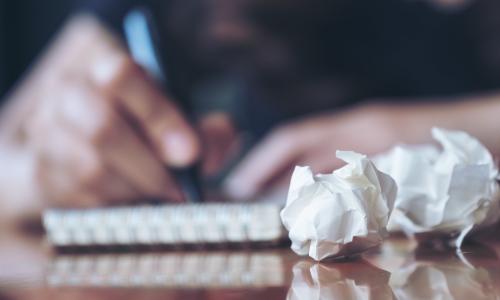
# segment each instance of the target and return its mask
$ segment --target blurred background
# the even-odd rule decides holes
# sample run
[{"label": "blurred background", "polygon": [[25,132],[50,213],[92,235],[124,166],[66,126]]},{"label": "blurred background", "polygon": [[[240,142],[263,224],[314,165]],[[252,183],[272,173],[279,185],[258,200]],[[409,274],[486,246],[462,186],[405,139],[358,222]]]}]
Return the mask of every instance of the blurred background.
[{"label": "blurred background", "polygon": [[[250,0],[140,1],[75,1],[47,0],[0,1],[0,95],[4,95],[29,67],[68,17],[78,11],[85,10],[97,15],[118,31],[122,15],[131,7],[140,4],[150,4],[162,22],[167,49],[176,70],[175,86],[178,93],[194,102],[197,109],[204,110],[222,107],[227,110],[232,110],[241,126],[256,126],[260,132],[283,119],[310,112],[337,108],[370,98],[399,99],[403,97],[423,97],[469,93],[497,88],[500,84],[500,39],[498,35],[500,24],[498,0],[431,0],[335,1],[313,0],[272,1]],[[249,124],[248,116],[263,115],[258,124]],[[246,103],[245,109],[235,109],[232,102],[236,97],[239,104]]]}]

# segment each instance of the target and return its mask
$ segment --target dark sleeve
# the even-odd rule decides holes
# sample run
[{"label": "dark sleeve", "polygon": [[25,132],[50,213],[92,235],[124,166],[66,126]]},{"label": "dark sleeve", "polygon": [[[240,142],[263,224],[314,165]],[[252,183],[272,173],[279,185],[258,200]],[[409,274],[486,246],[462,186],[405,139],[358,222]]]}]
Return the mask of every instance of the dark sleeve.
[{"label": "dark sleeve", "polygon": [[75,2],[64,0],[39,1],[33,0],[20,0],[16,1],[1,1],[0,14],[0,48],[1,75],[0,100],[8,90],[21,76],[63,23],[66,18],[73,10]]},{"label": "dark sleeve", "polygon": [[474,46],[473,57],[480,75],[481,84],[481,88],[485,90],[496,90],[500,88],[500,16],[500,2],[496,0],[477,0],[471,8],[468,17],[469,30],[466,32],[470,37]]},{"label": "dark sleeve", "polygon": [[1,1],[0,4],[0,99],[1,99],[3,95],[6,88],[6,67],[5,48],[6,41],[5,36],[5,1]]}]

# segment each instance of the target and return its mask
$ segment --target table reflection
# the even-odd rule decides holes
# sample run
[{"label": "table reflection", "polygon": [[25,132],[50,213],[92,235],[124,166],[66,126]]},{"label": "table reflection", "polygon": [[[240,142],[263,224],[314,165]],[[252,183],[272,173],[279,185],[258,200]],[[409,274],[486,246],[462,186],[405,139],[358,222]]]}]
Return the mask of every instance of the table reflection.
[{"label": "table reflection", "polygon": [[391,274],[390,285],[397,299],[499,299],[500,295],[495,290],[495,280],[489,270],[493,270],[498,269],[499,265],[498,259],[494,251],[490,250],[485,245],[477,245],[472,252],[465,251],[459,252],[454,255],[450,255],[450,252],[433,252],[429,249],[422,251],[417,250],[415,255],[416,259],[412,259]]},{"label": "table reflection", "polygon": [[[440,299],[500,299],[500,294],[497,286],[500,281],[500,262],[496,254],[495,250],[480,244],[475,244],[464,248],[462,252],[448,251],[439,251],[435,249],[415,249],[411,252],[397,248],[389,249],[391,245],[384,247],[380,253],[373,254],[372,260],[361,259],[352,261],[343,261],[319,263],[307,259],[297,262],[293,267],[293,278],[287,295],[287,299],[408,299],[423,299],[427,300]],[[398,254],[405,254],[403,261],[395,267],[394,262],[399,260]],[[393,259],[386,259],[387,254]]]},{"label": "table reflection", "polygon": [[55,257],[49,266],[46,278],[47,284],[52,287],[63,286],[101,286],[124,287],[165,287],[188,288],[226,288],[283,286],[285,283],[282,257],[274,253],[218,252],[189,252],[187,253],[160,253],[124,254],[72,255],[60,255]]},{"label": "table reflection", "polygon": [[57,254],[41,238],[21,239],[17,236],[0,236],[0,299],[135,299],[139,298],[156,299],[274,299],[377,299],[500,299],[500,242],[491,240],[483,244],[467,244],[458,255],[453,251],[442,251],[419,247],[412,240],[394,238],[387,240],[379,249],[373,249],[358,259],[317,263],[310,259],[298,256],[288,248],[219,250],[219,249],[158,252],[83,253]]},{"label": "table reflection", "polygon": [[348,262],[316,263],[308,260],[304,260],[296,263],[293,268],[293,277],[291,286],[288,292],[287,299],[291,300],[300,299],[392,299],[392,293],[388,284],[389,282],[390,273],[374,266],[363,260]]}]

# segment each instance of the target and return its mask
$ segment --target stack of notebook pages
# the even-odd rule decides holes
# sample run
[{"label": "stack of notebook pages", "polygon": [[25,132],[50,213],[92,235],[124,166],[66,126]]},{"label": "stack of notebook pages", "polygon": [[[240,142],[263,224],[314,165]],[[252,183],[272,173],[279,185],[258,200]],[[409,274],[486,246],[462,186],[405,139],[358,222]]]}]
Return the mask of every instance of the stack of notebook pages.
[{"label": "stack of notebook pages", "polygon": [[86,209],[55,209],[47,210],[43,216],[43,222],[49,241],[55,246],[88,246],[111,245],[167,245],[190,244],[250,243],[259,242],[278,242],[284,239],[286,235],[281,223],[279,214],[280,210],[279,205],[258,203],[248,204],[220,204],[213,204],[155,205],[112,208]]}]

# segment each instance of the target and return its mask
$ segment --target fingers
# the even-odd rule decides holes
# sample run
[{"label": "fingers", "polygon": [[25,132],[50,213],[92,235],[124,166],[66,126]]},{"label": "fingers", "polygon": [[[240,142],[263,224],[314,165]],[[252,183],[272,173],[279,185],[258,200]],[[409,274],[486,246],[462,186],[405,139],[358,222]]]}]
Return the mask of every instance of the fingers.
[{"label": "fingers", "polygon": [[94,79],[96,83],[100,85],[107,97],[113,101],[114,105],[133,120],[153,145],[158,154],[165,163],[173,167],[184,167],[190,165],[199,158],[201,151],[201,145],[195,132],[187,122],[178,108],[164,94],[139,67],[134,64],[128,56],[115,54],[100,65],[101,71]]},{"label": "fingers", "polygon": [[201,136],[203,140],[204,149],[203,158],[203,173],[207,175],[213,175],[219,171],[237,152],[240,146],[238,137],[236,131],[230,118],[227,114],[219,112],[215,112],[204,117],[199,123],[199,128]]},{"label": "fingers", "polygon": [[60,55],[49,55],[48,61],[58,64],[64,63],[64,77],[83,77],[118,108],[131,117],[153,145],[163,162],[173,167],[182,167],[190,164],[199,158],[201,150],[200,142],[194,131],[186,121],[179,110],[152,81],[132,60],[128,54],[125,47],[107,30],[94,19],[88,16],[81,16],[71,22],[56,44],[54,52]]},{"label": "fingers", "polygon": [[[95,178],[99,177],[102,172],[102,165],[96,152],[86,143],[77,137],[71,132],[63,128],[48,126],[45,122],[45,126],[36,126],[41,130],[30,133],[40,137],[39,141],[33,140],[33,150],[37,153],[36,158],[35,181],[39,183],[40,196],[45,200],[46,204],[61,206],[66,206],[87,207],[96,205],[104,200],[104,197],[97,195],[88,188],[88,183],[93,182]],[[48,130],[50,130],[50,135],[42,134]]]},{"label": "fingers", "polygon": [[284,172],[289,172],[292,168],[295,162],[299,160],[306,146],[300,132],[291,127],[284,127],[273,132],[251,151],[229,176],[225,184],[225,191],[232,197],[239,199],[246,199],[252,197],[274,179]]},{"label": "fingers", "polygon": [[[156,153],[140,135],[112,105],[112,102],[105,99],[91,90],[86,89],[83,97],[74,97],[70,100],[81,104],[72,104],[88,117],[82,118],[77,125],[79,118],[73,117],[70,124],[63,124],[64,127],[73,127],[80,131],[88,141],[97,151],[105,167],[121,178],[144,197],[151,197],[178,201],[182,198],[178,189],[170,175],[166,172],[164,164]],[[91,121],[92,127],[81,125],[88,121],[90,115],[97,116]],[[70,112],[65,112],[67,118]]]},{"label": "fingers", "polygon": [[[33,124],[36,131],[31,134],[35,137],[50,139],[45,141],[39,140],[36,144],[44,146],[40,152],[49,157],[45,161],[42,173],[50,173],[53,179],[51,182],[44,182],[44,186],[49,187],[51,198],[65,198],[72,193],[82,205],[86,206],[95,203],[109,203],[149,197],[173,200],[180,200],[181,198],[176,186],[164,168],[164,164],[148,145],[113,107],[111,102],[81,82],[73,79],[68,86],[59,88],[59,93],[44,104]],[[55,197],[58,192],[60,197]]]},{"label": "fingers", "polygon": [[177,109],[130,59],[121,44],[94,19],[86,17],[72,22],[32,73],[23,83],[16,94],[16,104],[23,103],[25,107],[13,115],[20,120],[14,137],[33,154],[35,180],[33,189],[39,191],[41,201],[48,200],[51,204],[74,206],[90,206],[147,197],[177,198],[175,185],[165,170],[166,163],[172,166],[183,166],[199,158],[200,144],[194,132]]},{"label": "fingers", "polygon": [[38,161],[37,174],[38,180],[41,184],[43,194],[45,198],[51,205],[79,207],[92,207],[118,201],[125,201],[138,198],[143,194],[121,175],[108,168],[103,156],[93,143],[79,131],[77,126],[71,126],[62,119],[56,117],[60,115],[55,113],[52,123],[42,122],[36,135],[44,139],[37,142]]},{"label": "fingers", "polygon": [[131,127],[120,115],[112,111],[109,117],[109,125],[97,138],[93,140],[107,168],[114,171],[116,175],[122,178],[131,186],[138,190],[143,197],[150,197],[180,201],[182,197],[176,185],[171,177],[165,170],[164,164],[151,149],[147,147],[147,143],[138,136]]},{"label": "fingers", "polygon": [[266,188],[288,184],[295,165],[307,165],[312,167],[315,172],[328,172],[339,165],[340,161],[335,158],[336,147],[346,141],[345,137],[341,139],[339,133],[335,131],[338,126],[333,118],[326,116],[320,116],[302,120],[298,122],[283,126],[273,131],[259,144],[250,152],[228,177],[225,183],[225,191],[232,197],[239,199],[246,199],[254,197],[259,192]]},{"label": "fingers", "polygon": [[183,167],[191,164],[200,157],[201,148],[200,143],[196,134],[183,117],[179,110],[137,65],[135,65],[122,46],[111,37],[101,33],[93,31],[95,38],[103,41],[100,45],[92,49],[86,72],[88,82],[100,96],[102,103],[93,104],[105,111],[102,107],[107,105],[111,107],[105,115],[105,132],[94,139],[105,162],[116,172],[129,182],[145,196],[152,195],[164,197],[175,200],[182,198],[176,186],[173,181],[165,170],[165,165],[172,167]]}]

